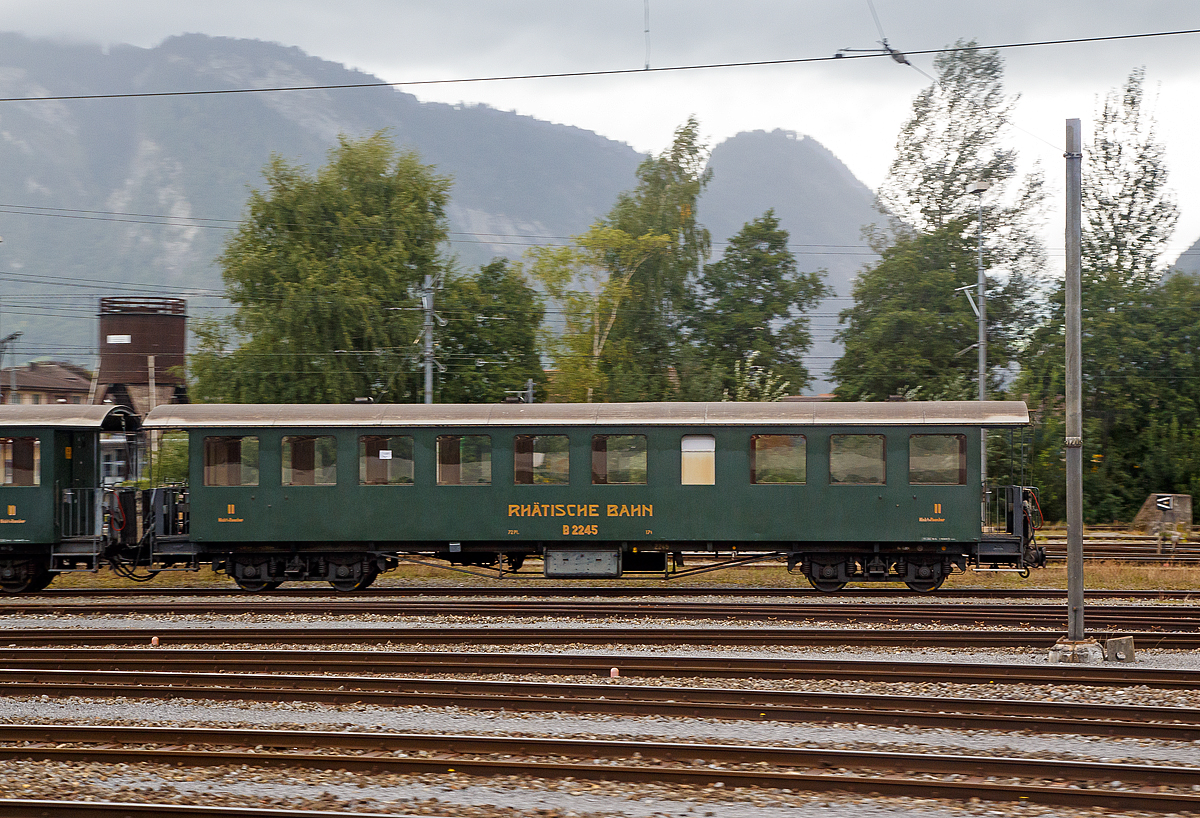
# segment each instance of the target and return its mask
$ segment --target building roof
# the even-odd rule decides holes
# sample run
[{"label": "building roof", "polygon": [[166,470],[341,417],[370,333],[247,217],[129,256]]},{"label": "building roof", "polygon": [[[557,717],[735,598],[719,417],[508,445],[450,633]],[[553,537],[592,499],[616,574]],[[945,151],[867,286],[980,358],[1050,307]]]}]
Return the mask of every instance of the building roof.
[{"label": "building roof", "polygon": [[134,431],[139,428],[138,417],[125,407],[110,405],[72,405],[68,404],[30,405],[25,404],[11,405],[0,405],[0,430],[16,427],[36,428],[96,429],[115,432]]},{"label": "building roof", "polygon": [[260,404],[222,405],[214,404],[166,405],[155,408],[144,420],[144,428],[318,427],[569,426],[728,426],[824,426],[930,425],[995,427],[1028,425],[1029,413],[1024,402],[932,401],[928,402],[846,403],[740,403],[730,402],[708,403],[501,404],[439,405],[403,404]]},{"label": "building roof", "polygon": [[0,370],[0,387],[9,389],[15,380],[16,389],[26,391],[32,390],[48,392],[81,392],[86,393],[90,390],[91,374],[86,369],[70,363],[50,361],[52,362],[33,362],[23,367],[7,368]]}]

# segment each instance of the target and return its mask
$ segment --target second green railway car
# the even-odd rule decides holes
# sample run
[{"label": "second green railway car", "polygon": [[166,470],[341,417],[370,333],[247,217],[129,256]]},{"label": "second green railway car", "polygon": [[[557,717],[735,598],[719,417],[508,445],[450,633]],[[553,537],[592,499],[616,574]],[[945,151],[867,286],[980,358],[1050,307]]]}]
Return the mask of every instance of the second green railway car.
[{"label": "second green railway car", "polygon": [[706,403],[433,405],[176,405],[157,407],[143,422],[147,430],[185,430],[189,433],[190,475],[185,523],[162,531],[174,554],[186,550],[228,572],[244,589],[261,590],[291,580],[324,580],[345,591],[361,588],[402,559],[431,559],[517,571],[529,557],[540,557],[547,577],[616,577],[635,572],[672,573],[701,555],[735,562],[779,554],[821,590],[835,591],[850,581],[901,581],[920,591],[935,590],[951,572],[971,565],[1022,570],[1039,562],[1023,512],[1024,487],[1010,486],[1007,530],[986,533],[981,522],[980,429],[1027,426],[1028,409],[1020,402],[792,403]]}]

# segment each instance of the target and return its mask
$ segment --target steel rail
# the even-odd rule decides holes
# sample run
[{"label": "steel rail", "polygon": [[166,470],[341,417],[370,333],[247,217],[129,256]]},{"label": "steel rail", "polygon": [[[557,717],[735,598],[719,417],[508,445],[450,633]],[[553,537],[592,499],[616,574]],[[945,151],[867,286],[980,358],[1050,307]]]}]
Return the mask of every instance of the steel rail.
[{"label": "steel rail", "polygon": [[1042,685],[1066,684],[1114,687],[1140,686],[1162,689],[1200,690],[1200,671],[1148,668],[1122,664],[1106,665],[994,664],[961,662],[915,662],[833,659],[799,659],[768,657],[723,657],[554,653],[424,652],[253,649],[160,649],[0,648],[0,667],[15,669],[100,670],[202,672],[362,674],[366,673],[400,675],[429,674],[593,675],[607,677],[616,665],[621,676],[651,678],[720,678],[860,680],[894,682],[948,682],[966,684],[1016,683]]},{"label": "steel rail", "polygon": [[1024,730],[1099,736],[1117,735],[1191,742],[1200,740],[1200,711],[1185,708],[889,695],[822,693],[693,687],[666,687],[565,683],[260,674],[92,671],[0,670],[0,693],[10,696],[52,695],[56,696],[275,701],[281,700],[388,707],[411,706],[454,707],[522,712],[559,712],[821,723],[851,723],[884,726],[904,725],[948,729]]},{"label": "steel rail", "polygon": [[[162,644],[278,644],[317,645],[342,644],[486,644],[490,645],[575,644],[614,644],[653,647],[706,646],[801,647],[826,646],[874,646],[896,648],[941,647],[993,648],[998,647],[1049,647],[1060,634],[1053,630],[913,629],[894,628],[662,627],[362,627],[345,625],[340,627],[281,627],[11,628],[0,630],[0,647],[108,645],[148,644],[155,637]],[[1200,648],[1200,632],[1158,632],[1119,629],[1108,631],[1092,630],[1088,634],[1100,640],[1129,636],[1143,648],[1188,649]]]},{"label": "steel rail", "polygon": [[[816,621],[874,623],[1013,626],[1063,628],[1066,622],[1066,608],[1048,605],[933,602],[855,603],[707,603],[685,602],[517,600],[508,599],[403,601],[371,599],[282,600],[268,599],[236,599],[227,601],[174,601],[32,602],[0,603],[0,615],[113,615],[136,614],[184,616],[257,614],[275,616],[312,615],[420,617],[461,616],[495,617],[618,618],[650,619],[655,618],[745,621]],[[1096,606],[1089,609],[1089,622],[1102,629],[1200,631],[1200,605],[1160,605],[1140,606]]]},{"label": "steel rail", "polygon": [[[11,600],[66,600],[95,598],[192,597],[234,597],[241,600],[284,598],[325,598],[354,599],[370,597],[555,598],[569,597],[592,598],[691,597],[806,598],[829,599],[828,595],[806,587],[659,585],[596,585],[583,582],[574,586],[522,584],[515,580],[499,580],[500,585],[458,586],[410,584],[406,585],[378,584],[349,596],[326,586],[313,583],[291,583],[270,591],[248,594],[233,585],[193,587],[165,586],[52,588],[31,594],[5,598]],[[973,598],[1066,600],[1066,589],[1019,589],[944,587],[934,594],[937,599]],[[1200,591],[1163,589],[1137,590],[1101,590],[1087,590],[1086,597],[1092,600],[1110,599],[1200,601]],[[864,587],[851,584],[837,599],[878,598],[914,599],[924,596],[903,587]]]},{"label": "steel rail", "polygon": [[[0,746],[0,757],[38,760],[168,764],[172,766],[245,766],[387,773],[495,775],[604,781],[643,782],[856,792],[957,799],[1022,800],[1069,806],[1083,805],[1161,811],[1200,808],[1200,795],[1080,787],[1079,782],[1123,782],[1141,787],[1190,787],[1200,782],[1200,768],[960,755],[692,743],[405,734],[335,733],[189,728],[104,728],[57,726],[0,727],[10,736],[26,735],[23,746]],[[351,753],[273,752],[259,749],[316,747],[359,751]],[[944,776],[940,779],[901,777],[898,773]],[[1025,779],[1014,784],[993,783],[998,777]],[[63,747],[64,742],[85,745],[92,741],[106,746]],[[437,757],[412,757],[409,752],[433,752]],[[588,759],[593,763],[563,762],[562,758]],[[154,747],[127,746],[132,743],[163,745]],[[212,749],[216,746],[256,749]],[[501,759],[479,758],[503,754]]]},{"label": "steel rail", "polygon": [[[282,809],[152,803],[81,801],[63,801],[43,799],[12,799],[0,798],[0,816],[7,818],[58,818],[63,815],[72,818],[133,818],[137,816],[178,816],[182,818],[363,818],[365,813]],[[387,813],[383,818],[418,818],[416,814]],[[422,813],[419,818],[452,818],[449,814]]]}]

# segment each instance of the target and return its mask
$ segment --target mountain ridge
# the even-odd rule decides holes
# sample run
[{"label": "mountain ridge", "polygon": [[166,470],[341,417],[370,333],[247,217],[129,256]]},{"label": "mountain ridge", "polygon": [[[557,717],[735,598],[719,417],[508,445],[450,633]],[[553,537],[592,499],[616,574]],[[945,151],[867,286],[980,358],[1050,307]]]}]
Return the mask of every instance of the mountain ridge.
[{"label": "mountain ridge", "polygon": [[[22,330],[21,357],[87,358],[95,344],[94,298],[114,292],[100,282],[124,282],[124,288],[191,294],[194,313],[208,303],[195,293],[221,289],[215,260],[229,227],[242,215],[248,190],[261,185],[261,170],[272,153],[315,171],[341,133],[356,137],[388,129],[398,147],[416,149],[423,162],[454,178],[448,215],[460,266],[468,269],[499,255],[518,258],[529,244],[580,233],[610,209],[618,194],[636,185],[635,169],[645,157],[629,146],[586,130],[484,106],[429,103],[389,86],[337,91],[324,90],[127,99],[13,102],[0,107],[0,204],[5,242],[0,248],[0,330]],[[0,96],[10,97],[378,82],[377,78],[285,45],[195,34],[174,36],[151,48],[53,42],[0,33]],[[772,206],[797,245],[862,245],[858,235],[873,196],[828,149],[811,139],[782,131],[752,131],[724,140],[712,150],[713,182],[701,201],[699,216],[720,243]],[[841,295],[864,258],[825,246],[831,252],[797,254],[803,270],[823,266]]]}]

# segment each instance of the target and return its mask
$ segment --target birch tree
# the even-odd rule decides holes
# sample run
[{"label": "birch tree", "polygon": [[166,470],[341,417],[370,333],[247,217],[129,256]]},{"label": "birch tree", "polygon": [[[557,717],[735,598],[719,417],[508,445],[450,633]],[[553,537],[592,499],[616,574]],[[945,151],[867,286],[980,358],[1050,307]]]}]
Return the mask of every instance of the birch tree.
[{"label": "birch tree", "polygon": [[601,367],[601,361],[622,308],[629,302],[633,293],[632,281],[640,269],[670,247],[671,238],[652,232],[637,237],[617,228],[598,223],[566,247],[533,249],[529,271],[561,314],[563,325],[562,333],[547,333],[547,344],[558,371],[552,391],[559,400],[591,402],[606,385],[606,376]]}]

